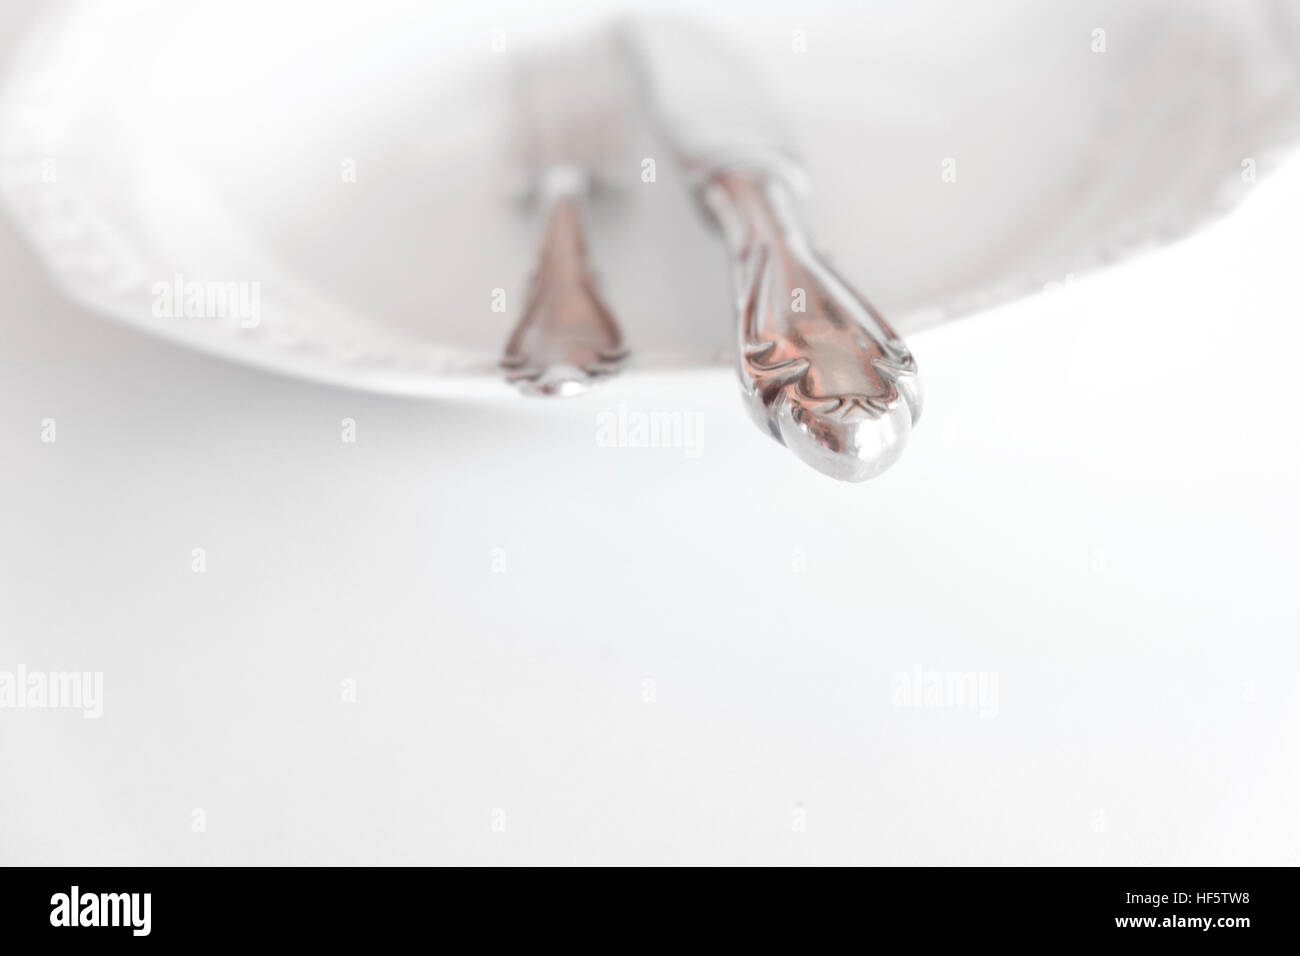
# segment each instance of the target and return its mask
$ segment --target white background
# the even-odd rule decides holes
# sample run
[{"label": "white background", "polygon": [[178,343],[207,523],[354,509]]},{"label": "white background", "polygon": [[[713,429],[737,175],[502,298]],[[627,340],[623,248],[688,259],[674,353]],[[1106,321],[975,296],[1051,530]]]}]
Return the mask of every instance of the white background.
[{"label": "white background", "polygon": [[[900,464],[866,486],[838,485],[806,469],[747,422],[729,374],[627,379],[579,401],[424,402],[372,396],[284,380],[190,353],[119,326],[63,300],[8,222],[0,225],[0,669],[103,671],[104,717],[65,711],[0,711],[0,863],[1300,863],[1300,652],[1297,648],[1297,386],[1300,165],[1291,162],[1212,229],[1134,263],[913,338],[927,389],[926,414]],[[700,414],[703,453],[597,446],[596,415],[618,407]],[[893,679],[915,670],[996,674],[996,709],[895,707]],[[341,419],[356,419],[356,444],[340,441]],[[43,418],[57,420],[57,443],[41,443]],[[196,547],[207,550],[207,573],[190,571]],[[356,680],[357,703],[340,699],[346,679]],[[206,833],[191,829],[194,808],[206,811]]]}]

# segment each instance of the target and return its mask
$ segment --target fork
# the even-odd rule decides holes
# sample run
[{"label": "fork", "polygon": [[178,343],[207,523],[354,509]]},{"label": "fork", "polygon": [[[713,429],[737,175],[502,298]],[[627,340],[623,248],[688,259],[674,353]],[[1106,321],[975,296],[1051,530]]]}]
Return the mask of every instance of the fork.
[{"label": "fork", "polygon": [[628,355],[619,324],[601,296],[587,253],[586,206],[615,180],[614,165],[626,151],[627,87],[620,61],[611,45],[598,37],[545,57],[532,57],[521,64],[514,77],[517,125],[516,155],[524,172],[528,197],[544,211],[536,262],[523,311],[506,343],[501,363],[507,379],[528,395],[579,395],[597,382],[620,371]]}]

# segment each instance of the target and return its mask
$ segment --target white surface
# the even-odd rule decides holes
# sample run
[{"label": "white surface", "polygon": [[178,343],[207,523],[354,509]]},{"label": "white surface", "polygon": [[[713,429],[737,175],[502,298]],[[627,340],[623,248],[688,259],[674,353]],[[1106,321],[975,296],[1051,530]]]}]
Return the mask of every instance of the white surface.
[{"label": "white surface", "polygon": [[[0,863],[368,863],[1300,863],[1300,662],[1296,543],[1300,536],[1295,250],[1300,237],[1300,165],[1293,163],[1214,229],[1135,263],[913,339],[928,389],[926,413],[902,462],[866,486],[838,485],[806,469],[746,421],[730,376],[720,372],[617,384],[574,402],[427,403],[310,386],[209,359],[139,334],[65,302],[6,220],[0,229],[0,669],[103,671],[104,714],[0,709]],[[703,451],[599,447],[597,415],[618,408],[699,413]],[[893,707],[891,678],[921,669],[997,674],[996,712]],[[341,419],[356,419],[357,443],[340,441]],[[57,442],[41,443],[42,419],[57,420]],[[190,571],[195,547],[207,549],[207,573]],[[341,702],[342,680],[357,681],[357,703]],[[206,810],[207,832],[191,831],[193,809]],[[505,549],[506,573],[492,573],[495,548]]]},{"label": "white surface", "polygon": [[[1293,166],[1218,228],[1139,263],[916,339],[930,389],[926,417],[902,463],[867,486],[841,486],[812,473],[752,429],[725,374],[618,387],[570,403],[430,404],[299,385],[181,351],[62,304],[7,226],[0,230],[4,297],[0,574],[0,668],[103,670],[106,702],[99,721],[64,711],[0,711],[0,854],[10,863],[497,862],[1298,863],[1297,502],[1295,247],[1300,168]],[[703,452],[596,447],[595,415],[617,405],[699,412]],[[997,673],[997,714],[892,707],[891,676],[915,668]],[[190,572],[193,547],[207,548],[207,574]],[[43,417],[57,418],[57,443],[40,443]],[[339,441],[343,417],[357,420],[356,444]],[[358,703],[340,702],[343,679],[357,680]],[[190,832],[194,807],[207,810],[207,833]],[[505,548],[507,573],[492,574],[492,548]],[[493,809],[506,810],[506,833],[493,832]]]}]

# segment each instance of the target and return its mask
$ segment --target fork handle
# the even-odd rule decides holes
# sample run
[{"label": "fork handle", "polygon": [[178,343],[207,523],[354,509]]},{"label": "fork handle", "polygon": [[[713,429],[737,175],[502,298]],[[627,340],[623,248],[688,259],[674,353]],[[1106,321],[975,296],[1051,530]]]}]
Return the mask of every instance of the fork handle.
[{"label": "fork handle", "polygon": [[583,208],[585,191],[575,178],[573,187],[547,190],[545,224],[524,310],[507,342],[501,364],[508,380],[530,395],[575,395],[587,390],[595,381],[617,371],[626,357],[619,325],[601,297],[588,260]]}]

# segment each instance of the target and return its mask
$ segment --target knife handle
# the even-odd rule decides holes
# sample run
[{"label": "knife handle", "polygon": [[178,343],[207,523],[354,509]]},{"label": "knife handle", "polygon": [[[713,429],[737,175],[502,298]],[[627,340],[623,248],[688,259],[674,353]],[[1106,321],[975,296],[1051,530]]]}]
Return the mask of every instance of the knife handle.
[{"label": "knife handle", "polygon": [[807,464],[839,480],[860,481],[879,475],[898,458],[919,415],[922,404],[915,361],[904,343],[878,312],[816,253],[797,215],[792,191],[784,176],[770,171],[723,167],[699,180],[699,196],[722,234],[732,262],[742,391],[753,420]]},{"label": "knife handle", "polygon": [[585,391],[598,380],[617,371],[626,357],[619,325],[599,294],[596,281],[588,262],[583,215],[583,189],[551,190],[537,260],[524,310],[507,342],[501,364],[507,379],[529,395],[576,395]]}]

